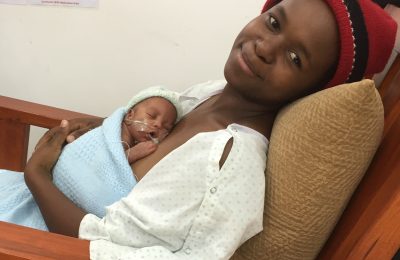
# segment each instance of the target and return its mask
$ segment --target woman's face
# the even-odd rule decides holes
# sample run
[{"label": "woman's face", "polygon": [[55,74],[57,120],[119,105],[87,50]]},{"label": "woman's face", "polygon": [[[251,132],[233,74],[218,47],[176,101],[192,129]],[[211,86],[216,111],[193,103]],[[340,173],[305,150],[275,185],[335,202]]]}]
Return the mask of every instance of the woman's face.
[{"label": "woman's face", "polygon": [[331,70],[335,68],[339,52],[339,39],[337,27],[333,14],[325,2],[321,0],[309,0],[305,1],[293,0],[285,0],[254,19],[240,32],[235,41],[225,67],[224,73],[229,85],[237,90],[246,98],[261,104],[268,104],[268,106],[279,107],[289,102],[312,92],[328,75]]}]

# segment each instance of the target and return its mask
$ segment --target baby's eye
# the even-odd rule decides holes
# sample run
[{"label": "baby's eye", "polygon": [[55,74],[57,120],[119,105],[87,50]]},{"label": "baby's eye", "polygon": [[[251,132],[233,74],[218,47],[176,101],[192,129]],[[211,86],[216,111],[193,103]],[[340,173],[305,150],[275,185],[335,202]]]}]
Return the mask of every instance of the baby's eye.
[{"label": "baby's eye", "polygon": [[155,115],[151,113],[147,113],[148,116],[152,118],[153,118],[157,117]]},{"label": "baby's eye", "polygon": [[279,31],[280,29],[280,25],[277,19],[276,20],[273,16],[269,16],[269,23],[273,29]]},{"label": "baby's eye", "polygon": [[301,67],[301,62],[300,58],[297,54],[293,52],[289,52],[289,55],[291,60],[296,66]]}]

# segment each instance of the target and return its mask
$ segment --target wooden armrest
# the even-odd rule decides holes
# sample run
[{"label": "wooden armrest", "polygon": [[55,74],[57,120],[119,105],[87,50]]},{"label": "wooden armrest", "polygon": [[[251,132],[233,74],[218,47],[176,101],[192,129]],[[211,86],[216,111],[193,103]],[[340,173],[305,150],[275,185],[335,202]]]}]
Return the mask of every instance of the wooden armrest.
[{"label": "wooden armrest", "polygon": [[0,259],[18,260],[23,259],[72,259],[76,260],[83,259],[89,259],[89,241],[65,236],[53,233],[41,231],[0,221]]},{"label": "wooden armrest", "polygon": [[29,138],[30,125],[46,128],[51,128],[58,125],[62,119],[69,119],[87,117],[93,117],[95,116],[71,111],[20,100],[0,95],[0,169],[6,169],[18,171],[23,171],[26,163]]},{"label": "wooden armrest", "polygon": [[16,121],[23,124],[32,125],[45,128],[51,128],[58,125],[62,119],[69,119],[87,117],[94,117],[94,116],[77,112],[67,110],[35,103],[3,96],[0,96],[0,119],[5,120],[9,120]]}]

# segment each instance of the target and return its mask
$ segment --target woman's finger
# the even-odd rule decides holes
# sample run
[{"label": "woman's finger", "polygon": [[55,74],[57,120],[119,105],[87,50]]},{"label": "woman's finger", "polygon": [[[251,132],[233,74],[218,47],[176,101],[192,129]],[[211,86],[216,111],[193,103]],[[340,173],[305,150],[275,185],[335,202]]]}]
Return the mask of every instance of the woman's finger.
[{"label": "woman's finger", "polygon": [[47,142],[50,137],[50,130],[48,130],[39,140],[34,149],[35,150],[37,150],[43,143]]},{"label": "woman's finger", "polygon": [[67,136],[70,132],[67,120],[62,122],[59,127],[55,127],[46,132],[39,142],[34,152],[29,160],[28,160],[25,171],[32,174],[36,174],[36,172],[41,172],[51,177],[51,171],[58,159]]},{"label": "woman's finger", "polygon": [[40,147],[45,143],[49,143],[49,141],[53,138],[54,134],[54,133],[58,127],[53,127],[55,128],[50,129],[47,131],[46,132],[39,140],[35,147],[35,151],[36,150]]},{"label": "woman's finger", "polygon": [[72,142],[87,132],[101,125],[104,119],[102,118],[78,118],[69,121],[69,125],[70,133],[67,137],[67,142],[70,143]]},{"label": "woman's finger", "polygon": [[44,143],[50,144],[51,143],[55,143],[55,142],[61,145],[65,142],[66,138],[66,137],[70,132],[69,128],[68,127],[68,121],[63,119],[60,125],[60,126],[50,129],[42,136],[38,142],[35,147],[35,150],[39,149]]},{"label": "woman's finger", "polygon": [[48,142],[51,144],[56,145],[60,145],[60,146],[64,144],[66,140],[66,138],[70,133],[69,124],[67,120],[62,120],[60,126],[55,128],[51,129],[49,134],[50,136]]},{"label": "woman's finger", "polygon": [[66,141],[69,143],[73,142],[75,140],[92,129],[88,127],[84,127],[86,128],[82,128],[74,131],[70,133],[67,137]]}]

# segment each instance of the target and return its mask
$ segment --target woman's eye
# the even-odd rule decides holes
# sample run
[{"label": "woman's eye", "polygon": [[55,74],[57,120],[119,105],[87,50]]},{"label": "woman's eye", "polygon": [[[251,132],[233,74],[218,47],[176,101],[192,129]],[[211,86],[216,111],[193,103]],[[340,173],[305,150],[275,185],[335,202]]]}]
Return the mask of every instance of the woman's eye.
[{"label": "woman's eye", "polygon": [[301,61],[299,57],[296,53],[292,52],[290,52],[289,55],[291,60],[296,66],[301,67]]},{"label": "woman's eye", "polygon": [[272,28],[275,30],[279,31],[280,29],[280,25],[277,19],[276,20],[273,16],[269,16],[269,22]]}]

